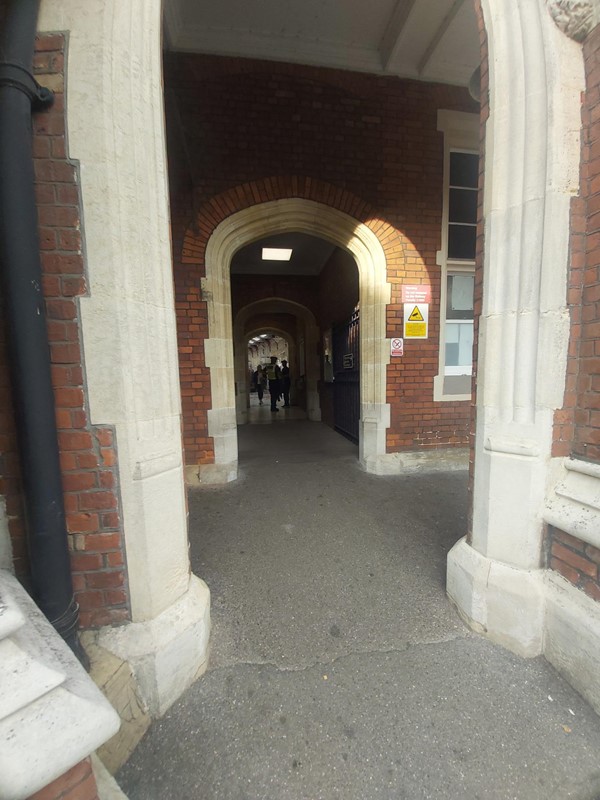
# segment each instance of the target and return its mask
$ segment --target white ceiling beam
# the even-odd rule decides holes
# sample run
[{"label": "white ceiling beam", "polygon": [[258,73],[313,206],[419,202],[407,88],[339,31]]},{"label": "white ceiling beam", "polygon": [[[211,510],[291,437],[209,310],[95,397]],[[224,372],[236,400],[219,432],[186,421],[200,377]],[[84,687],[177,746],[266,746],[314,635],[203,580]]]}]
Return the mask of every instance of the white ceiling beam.
[{"label": "white ceiling beam", "polygon": [[423,75],[437,48],[455,18],[464,4],[465,0],[455,0],[450,10],[435,33],[417,66],[419,76]]},{"label": "white ceiling beam", "polygon": [[386,31],[381,41],[379,49],[381,57],[382,67],[387,72],[397,53],[402,33],[413,9],[416,4],[417,0],[398,0],[386,26]]}]

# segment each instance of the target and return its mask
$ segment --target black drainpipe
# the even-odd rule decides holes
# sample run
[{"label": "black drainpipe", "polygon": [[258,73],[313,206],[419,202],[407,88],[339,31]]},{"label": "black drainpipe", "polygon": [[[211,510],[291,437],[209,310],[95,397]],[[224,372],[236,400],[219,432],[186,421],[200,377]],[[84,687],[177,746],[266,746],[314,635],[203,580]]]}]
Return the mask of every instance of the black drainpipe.
[{"label": "black drainpipe", "polygon": [[3,276],[4,308],[8,328],[10,367],[26,509],[26,520],[33,596],[43,613],[84,663],[86,658],[77,636],[79,610],[73,594],[60,467],[54,400],[42,285],[32,147],[31,111],[47,107],[53,103],[53,94],[37,84],[32,74],[32,68],[39,0],[11,0],[7,7],[0,42],[0,264]]}]

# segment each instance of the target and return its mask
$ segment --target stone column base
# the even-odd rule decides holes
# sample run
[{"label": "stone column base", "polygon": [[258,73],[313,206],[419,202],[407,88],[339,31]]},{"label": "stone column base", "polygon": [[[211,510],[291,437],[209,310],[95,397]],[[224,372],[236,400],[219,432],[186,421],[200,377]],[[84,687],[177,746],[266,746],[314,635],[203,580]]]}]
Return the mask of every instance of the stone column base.
[{"label": "stone column base", "polygon": [[[206,669],[208,658],[208,647],[210,628],[210,593],[205,583],[192,574],[188,590],[178,601],[152,620],[144,622],[134,622],[120,627],[104,628],[88,634],[92,642],[102,650],[93,650],[95,668],[102,669],[98,662],[103,650],[128,664],[135,680],[137,696],[153,718],[161,716]],[[116,709],[122,714],[123,709]]]},{"label": "stone column base", "polygon": [[366,472],[378,475],[388,475],[417,473],[421,472],[425,473],[441,471],[448,471],[468,469],[469,461],[469,450],[462,447],[450,447],[446,448],[378,454],[365,457],[361,465]]},{"label": "stone column base", "polygon": [[238,462],[236,460],[231,462],[223,464],[210,464],[188,465],[185,468],[185,481],[188,486],[219,485],[228,483],[237,479],[238,475]]},{"label": "stone column base", "polygon": [[545,598],[543,570],[528,571],[515,568],[485,557],[467,544],[464,537],[449,552],[447,566],[447,593],[462,617],[470,627],[521,656],[533,657],[541,654],[543,649]]},{"label": "stone column base", "polygon": [[319,422],[322,420],[322,414],[320,404],[320,398],[318,392],[309,390],[307,393],[307,416],[310,421]]},{"label": "stone column base", "polygon": [[533,657],[542,654],[589,703],[600,715],[600,604],[553,570],[524,571],[484,557],[462,539],[453,548],[448,555],[447,593],[456,606],[461,616],[471,628],[523,657]]}]

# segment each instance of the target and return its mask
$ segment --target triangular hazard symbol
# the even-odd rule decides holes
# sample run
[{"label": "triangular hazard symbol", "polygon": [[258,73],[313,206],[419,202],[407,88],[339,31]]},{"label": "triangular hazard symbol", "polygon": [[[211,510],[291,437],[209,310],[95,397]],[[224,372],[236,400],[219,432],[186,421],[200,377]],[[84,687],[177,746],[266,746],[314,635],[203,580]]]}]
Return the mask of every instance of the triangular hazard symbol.
[{"label": "triangular hazard symbol", "polygon": [[408,319],[411,322],[423,322],[424,319],[418,307],[419,306],[415,306]]}]

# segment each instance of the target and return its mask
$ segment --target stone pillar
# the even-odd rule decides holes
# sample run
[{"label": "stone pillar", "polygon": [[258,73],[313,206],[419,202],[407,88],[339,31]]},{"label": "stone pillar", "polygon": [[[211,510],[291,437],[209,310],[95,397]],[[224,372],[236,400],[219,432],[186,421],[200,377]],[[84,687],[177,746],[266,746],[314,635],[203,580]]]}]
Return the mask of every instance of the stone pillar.
[{"label": "stone pillar", "polygon": [[566,302],[570,200],[578,189],[580,117],[579,98],[584,83],[580,47],[560,33],[544,5],[536,0],[521,0],[509,4],[495,0],[483,0],[482,6],[489,43],[490,113],[486,128],[484,208],[485,227],[483,308],[480,320],[472,546],[462,540],[450,553],[448,564],[448,592],[470,624],[524,655],[540,654],[543,644],[544,596],[542,566],[543,507],[551,455],[553,415],[563,402],[570,323]]},{"label": "stone pillar", "polygon": [[68,32],[67,97],[69,156],[80,164],[85,253],[90,295],[81,299],[83,349],[91,423],[113,425],[116,431],[132,623],[117,629],[103,629],[97,638],[101,645],[132,664],[145,700],[153,714],[163,713],[205,665],[209,627],[209,595],[206,585],[190,574],[180,426],[180,399],[169,229],[161,60],[161,0],[63,0],[43,0],[38,29]]}]

